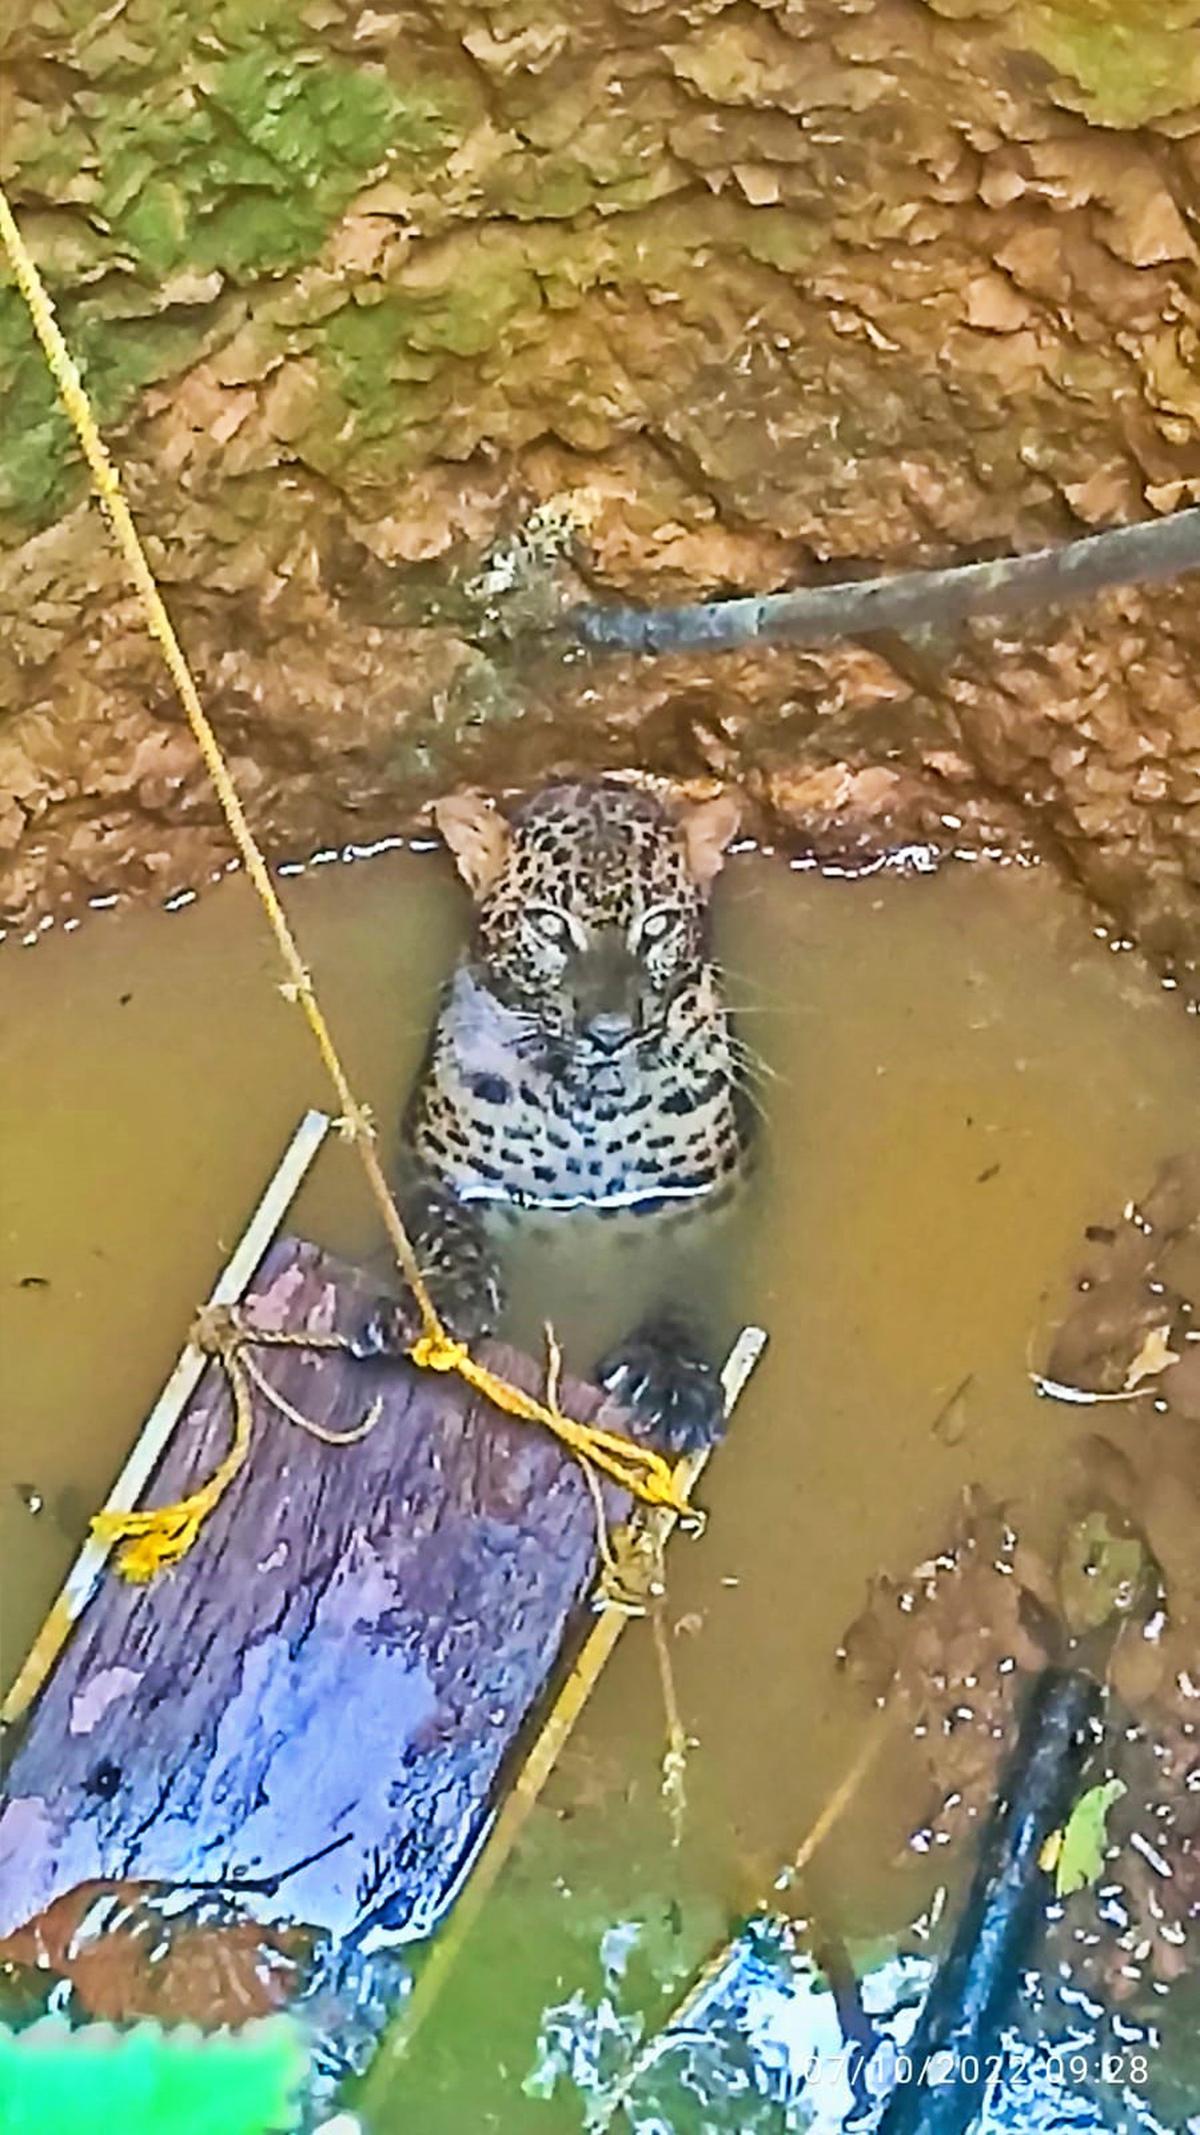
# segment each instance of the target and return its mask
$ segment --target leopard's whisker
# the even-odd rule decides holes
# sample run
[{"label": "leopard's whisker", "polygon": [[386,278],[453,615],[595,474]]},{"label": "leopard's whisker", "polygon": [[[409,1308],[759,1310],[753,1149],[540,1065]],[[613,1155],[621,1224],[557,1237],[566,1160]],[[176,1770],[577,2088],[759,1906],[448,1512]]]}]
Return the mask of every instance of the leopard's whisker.
[{"label": "leopard's whisker", "polygon": [[789,1079],[735,1034],[731,1032],[726,1036],[730,1054],[735,1063],[748,1075],[770,1082],[784,1083]]},{"label": "leopard's whisker", "polygon": [[734,1078],[733,1087],[758,1121],[766,1122],[768,1116],[764,1100],[761,1092],[749,1084]]}]

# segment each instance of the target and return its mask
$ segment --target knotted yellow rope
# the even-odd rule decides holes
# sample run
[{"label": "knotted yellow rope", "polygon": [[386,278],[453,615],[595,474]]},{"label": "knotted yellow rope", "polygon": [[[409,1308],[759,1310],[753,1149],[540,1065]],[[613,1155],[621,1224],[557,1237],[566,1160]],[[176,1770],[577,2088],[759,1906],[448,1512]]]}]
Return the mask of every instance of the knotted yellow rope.
[{"label": "knotted yellow rope", "polygon": [[227,1326],[213,1315],[199,1314],[192,1338],[209,1353],[221,1357],[231,1392],[234,1415],[234,1434],[228,1453],[204,1485],[172,1505],[141,1511],[102,1511],[91,1521],[92,1533],[101,1541],[119,1545],[117,1561],[121,1573],[132,1583],[144,1583],[183,1557],[195,1541],[204,1522],[244,1464],[250,1448],[252,1428],[252,1401],[246,1369],[238,1353],[239,1337],[232,1318]]},{"label": "knotted yellow rope", "polygon": [[197,1314],[190,1338],[204,1353],[220,1359],[230,1391],[234,1415],[234,1435],[227,1454],[207,1482],[186,1497],[166,1507],[139,1511],[102,1511],[91,1523],[93,1532],[100,1541],[118,1545],[118,1569],[131,1583],[144,1583],[188,1553],[206,1518],[248,1458],[253,1423],[252,1384],[295,1425],[329,1445],[355,1444],[368,1435],[379,1420],[383,1405],[377,1398],[358,1425],[342,1433],[332,1433],[293,1407],[266,1379],[246,1352],[252,1343],[342,1350],[349,1345],[339,1338],[316,1338],[259,1330],[247,1324],[235,1307],[205,1306]]},{"label": "knotted yellow rope", "polygon": [[[424,1332],[407,1353],[420,1368],[456,1373],[504,1412],[547,1428],[579,1459],[603,1471],[636,1498],[697,1520],[667,1461],[653,1449],[565,1417],[482,1366],[448,1334],[435,1309],[379,1159],[369,1111],[356,1100],[282,904],[246,815],[156,582],[76,366],[55,318],[51,302],[0,186],[0,236],[63,405],[79,439],[90,473],[208,772],[232,838],[269,922],[287,975],[281,991],[301,1007],[339,1101],[339,1130],[356,1148],[399,1267],[417,1302]],[[249,1437],[239,1451],[240,1437],[250,1424],[239,1417],[230,1454],[203,1488],[181,1504],[151,1512],[102,1512],[92,1526],[100,1538],[135,1543],[136,1572],[122,1562],[128,1576],[146,1578],[187,1551],[200,1525],[244,1461]]]}]

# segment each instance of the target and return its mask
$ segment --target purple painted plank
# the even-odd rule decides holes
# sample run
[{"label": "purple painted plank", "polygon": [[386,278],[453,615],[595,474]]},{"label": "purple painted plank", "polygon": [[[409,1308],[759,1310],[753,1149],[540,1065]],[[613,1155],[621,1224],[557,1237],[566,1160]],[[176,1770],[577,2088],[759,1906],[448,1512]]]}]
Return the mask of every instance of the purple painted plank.
[{"label": "purple painted plank", "polygon": [[[500,1416],[458,1381],[332,1354],[259,1349],[259,1365],[294,1406],[331,1430],[346,1431],[381,1394],[385,1413],[366,1440],[341,1450],[316,1442],[256,1396],[252,1455],[188,1557],[148,1587],[134,1588],[110,1574],[72,1638],[11,1762],[0,1820],[0,1934],[89,1877],[281,1882],[252,1902],[259,1917],[347,1933],[372,1925],[416,1935],[433,1924],[485,1822],[503,1760],[549,1673],[595,1565],[594,1511],[582,1474],[545,1432]],[[283,1239],[269,1253],[247,1302],[260,1324],[321,1332],[355,1324],[367,1280],[303,1241]],[[230,1442],[230,1409],[221,1374],[209,1365],[146,1500],[168,1503],[209,1475]],[[509,1376],[534,1389],[538,1367],[492,1344],[483,1353]],[[585,1419],[601,1406],[596,1391],[570,1383],[563,1398]]]}]

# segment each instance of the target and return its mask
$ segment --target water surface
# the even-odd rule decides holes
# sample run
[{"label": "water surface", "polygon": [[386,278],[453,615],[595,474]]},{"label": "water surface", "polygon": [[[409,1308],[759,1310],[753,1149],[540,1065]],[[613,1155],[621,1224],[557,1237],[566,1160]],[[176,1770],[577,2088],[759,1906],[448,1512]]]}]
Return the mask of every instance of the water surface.
[{"label": "water surface", "polygon": [[[720,948],[748,1037],[767,1068],[759,1175],[700,1304],[722,1328],[749,1317],[769,1328],[772,1345],[703,1488],[712,1515],[705,1539],[671,1548],[670,1608],[679,1692],[692,1734],[687,1840],[673,1855],[657,1791],[662,1709],[649,1640],[636,1629],[624,1640],[396,2098],[397,2130],[572,2126],[573,2108],[523,2097],[541,2006],[598,1979],[600,1934],[624,1915],[643,1919],[661,1988],[771,1880],[856,1752],[866,1708],[833,1666],[834,1651],[872,1576],[936,1549],[966,1483],[1013,1500],[1033,1525],[1052,1526],[1077,1419],[1034,1398],[1025,1372],[1033,1343],[1059,1308],[1081,1226],[1119,1208],[1190,1135],[1197,1071],[1196,1026],[1133,955],[1111,952],[1082,903],[1046,870],[959,865],[933,877],[833,880],[749,854],[731,860],[718,893]],[[0,950],[0,1337],[4,1674],[10,1676],[299,1113],[327,1097],[306,1030],[278,992],[274,958],[245,881],[233,875],[184,910],[99,912],[78,933]],[[440,856],[400,853],[310,869],[286,885],[299,932],[352,1075],[386,1133],[396,1119],[462,925],[462,901]],[[904,1849],[916,1806],[891,1759],[820,1858],[844,1931],[870,1933],[913,1915],[937,1874]],[[532,1259],[521,1280],[521,1333],[532,1339],[545,1304],[581,1367],[625,1300],[582,1298],[588,1272],[564,1245],[557,1282]],[[296,1226],[337,1250],[366,1254],[379,1240],[351,1154],[330,1145],[293,1213]],[[961,1387],[956,1431],[932,1428]]]}]

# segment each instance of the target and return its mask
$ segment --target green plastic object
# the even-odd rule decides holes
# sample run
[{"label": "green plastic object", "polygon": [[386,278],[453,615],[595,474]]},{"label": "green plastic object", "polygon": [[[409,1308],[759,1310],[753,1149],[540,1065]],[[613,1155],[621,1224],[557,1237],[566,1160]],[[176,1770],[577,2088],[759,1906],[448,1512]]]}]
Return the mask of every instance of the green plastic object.
[{"label": "green plastic object", "polygon": [[287,2017],[264,2018],[239,2030],[205,2034],[190,2026],[168,2031],[150,2022],[130,2029],[101,2024],[73,2028],[62,2018],[48,2017],[16,2032],[0,2025],[0,2135],[166,2135],[284,2135],[299,2124],[298,2094],[308,2062],[297,2026]]}]

